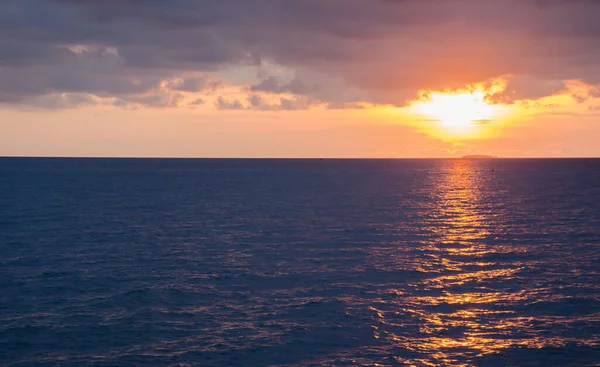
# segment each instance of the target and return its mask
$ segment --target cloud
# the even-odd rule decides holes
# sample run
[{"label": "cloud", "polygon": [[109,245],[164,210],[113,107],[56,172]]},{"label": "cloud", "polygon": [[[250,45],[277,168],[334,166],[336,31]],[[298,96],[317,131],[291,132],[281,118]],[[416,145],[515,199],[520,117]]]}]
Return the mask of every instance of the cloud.
[{"label": "cloud", "polygon": [[188,106],[198,106],[203,105],[207,102],[204,99],[200,98],[196,99],[195,100],[188,103]]},{"label": "cloud", "polygon": [[[224,0],[216,2],[179,0],[4,0],[0,14],[0,102],[22,103],[44,96],[66,93],[88,94],[103,98],[131,100],[136,96],[145,96],[166,81],[172,81],[166,88],[174,92],[209,92],[221,87],[211,74],[244,66],[260,68],[266,61],[292,71],[293,76],[269,74],[246,86],[251,93],[289,94],[339,106],[355,106],[361,102],[401,105],[419,90],[455,88],[505,75],[512,75],[506,94],[493,96],[498,102],[540,98],[553,93],[567,80],[578,80],[591,85],[600,84],[600,24],[597,20],[600,3],[593,1],[533,1],[505,0],[489,1],[467,0],[442,2],[407,0],[304,0],[300,2],[284,0]],[[282,96],[281,109],[297,105],[293,97]],[[163,95],[161,104],[176,105]],[[156,101],[147,100],[144,105],[153,106]]]},{"label": "cloud", "polygon": [[310,108],[319,103],[314,101],[310,98],[306,98],[296,97],[294,98],[281,98],[279,101],[279,107],[283,110],[305,110]]},{"label": "cloud", "polygon": [[565,82],[560,80],[550,80],[532,77],[530,76],[508,76],[506,79],[506,86],[500,91],[486,96],[486,99],[491,102],[496,103],[510,104],[522,100],[537,100],[549,96],[555,95],[561,92],[565,89]]},{"label": "cloud", "polygon": [[215,105],[219,110],[242,110],[246,109],[239,100],[236,99],[232,100],[228,100],[221,96],[216,100]]},{"label": "cloud", "polygon": [[355,102],[331,102],[327,104],[327,108],[330,109],[364,109],[366,108],[364,104],[363,103]]},{"label": "cloud", "polygon": [[0,102],[21,104],[44,108],[54,105],[58,108],[78,107],[87,104],[55,103],[48,103],[52,100],[62,101],[65,95],[94,95],[96,99],[87,98],[88,104],[98,104],[97,99],[115,98],[114,106],[129,107],[133,105],[140,107],[175,107],[183,96],[180,92],[213,92],[222,87],[222,82],[206,75],[198,76],[188,76],[183,73],[174,78],[149,70],[138,70],[127,67],[126,62],[115,49],[107,47],[79,46],[64,47],[71,55],[61,63],[54,65],[35,65],[14,68],[10,67],[0,68]]},{"label": "cloud", "polygon": [[305,95],[309,94],[318,88],[317,84],[310,85],[296,77],[293,79],[288,81],[274,76],[268,76],[262,80],[257,84],[250,87],[251,92],[263,92],[279,94],[286,93]]},{"label": "cloud", "polygon": [[169,82],[168,87],[173,90],[179,91],[190,92],[199,92],[208,90],[210,91],[214,91],[222,87],[223,83],[220,81],[214,81],[211,77],[207,76],[203,76],[199,77],[180,78]]},{"label": "cloud", "polygon": [[103,104],[103,100],[91,94],[83,93],[59,93],[61,94],[56,94],[34,97],[30,104],[32,106],[42,109],[62,109],[75,108],[88,105],[94,105]]},{"label": "cloud", "polygon": [[298,110],[306,110],[319,105],[321,103],[308,97],[295,96],[293,97],[281,97],[273,101],[268,101],[261,96],[256,94],[252,95],[248,96],[246,105],[237,99],[226,99],[222,96],[217,99],[215,106],[220,110],[243,110],[266,111],[281,111],[285,110],[289,111]]},{"label": "cloud", "polygon": [[578,103],[585,103],[593,99],[600,97],[600,86],[589,85],[578,80],[572,80],[566,82],[565,92],[569,93],[573,99]]},{"label": "cloud", "polygon": [[180,106],[185,96],[181,93],[168,90],[159,90],[145,95],[123,96],[117,97],[113,103],[114,106],[131,108],[150,107],[158,108],[169,107],[175,107]]}]

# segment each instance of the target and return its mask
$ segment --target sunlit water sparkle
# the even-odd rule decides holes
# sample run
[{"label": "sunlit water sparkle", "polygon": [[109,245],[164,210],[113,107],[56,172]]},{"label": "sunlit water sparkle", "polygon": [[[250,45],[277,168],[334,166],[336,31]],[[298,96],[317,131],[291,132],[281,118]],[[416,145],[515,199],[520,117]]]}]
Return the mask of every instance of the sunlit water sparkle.
[{"label": "sunlit water sparkle", "polygon": [[149,160],[11,159],[0,159],[0,365],[15,366],[211,366],[328,366],[332,365],[431,366],[598,366],[600,362],[600,160]]}]

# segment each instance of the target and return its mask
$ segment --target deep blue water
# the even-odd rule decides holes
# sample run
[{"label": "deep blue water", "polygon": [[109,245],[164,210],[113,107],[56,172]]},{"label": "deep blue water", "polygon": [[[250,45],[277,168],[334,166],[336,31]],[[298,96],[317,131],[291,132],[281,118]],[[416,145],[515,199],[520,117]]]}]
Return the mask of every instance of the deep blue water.
[{"label": "deep blue water", "polygon": [[0,366],[297,366],[600,366],[600,160],[234,160],[26,159],[0,158]]}]

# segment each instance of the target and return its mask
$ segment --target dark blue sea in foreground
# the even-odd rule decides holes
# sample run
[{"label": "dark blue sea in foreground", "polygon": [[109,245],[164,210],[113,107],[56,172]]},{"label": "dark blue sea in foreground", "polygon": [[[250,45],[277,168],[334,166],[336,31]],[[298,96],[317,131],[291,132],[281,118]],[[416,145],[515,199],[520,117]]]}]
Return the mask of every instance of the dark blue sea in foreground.
[{"label": "dark blue sea in foreground", "polygon": [[32,159],[0,158],[0,366],[600,366],[600,160],[241,160]]}]

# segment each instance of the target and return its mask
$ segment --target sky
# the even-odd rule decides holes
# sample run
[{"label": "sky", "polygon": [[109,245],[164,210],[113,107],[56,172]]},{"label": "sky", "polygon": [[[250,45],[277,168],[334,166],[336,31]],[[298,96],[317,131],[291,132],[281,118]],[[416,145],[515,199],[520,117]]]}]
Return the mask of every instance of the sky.
[{"label": "sky", "polygon": [[600,157],[600,1],[594,0],[113,0],[2,0],[0,7],[0,156],[197,157],[304,157],[376,158],[455,157],[470,154],[487,154],[502,157]]}]

